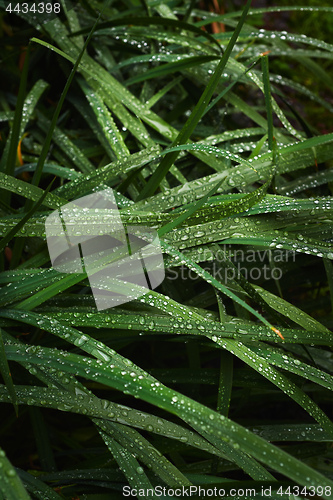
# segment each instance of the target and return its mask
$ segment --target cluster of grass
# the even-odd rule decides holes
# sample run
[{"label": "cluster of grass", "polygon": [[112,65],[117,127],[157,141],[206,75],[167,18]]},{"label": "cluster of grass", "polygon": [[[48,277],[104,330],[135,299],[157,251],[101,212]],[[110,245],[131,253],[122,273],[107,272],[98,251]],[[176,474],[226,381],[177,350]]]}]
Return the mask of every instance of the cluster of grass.
[{"label": "cluster of grass", "polygon": [[[49,16],[31,12],[5,11],[9,2],[0,2],[2,19],[0,211],[1,255],[0,290],[0,404],[1,408],[0,499],[122,499],[124,485],[143,492],[137,498],[153,498],[147,491],[157,486],[168,488],[162,498],[176,498],[171,489],[194,486],[223,489],[252,487],[260,493],[262,484],[271,488],[271,499],[322,498],[329,500],[333,495],[332,350],[333,265],[332,232],[333,133],[323,133],[322,116],[331,124],[331,102],[333,45],[325,40],[257,25],[271,15],[271,27],[283,12],[298,12],[291,7],[252,8],[248,0],[242,10],[213,11],[211,3],[180,0],[109,1],[85,0],[73,5],[60,0],[61,13]],[[62,274],[52,268],[46,243],[45,219],[52,211],[79,197],[108,188],[113,188],[124,224],[156,228],[164,254],[166,278],[156,290],[124,305],[98,312],[85,274]],[[333,14],[333,7],[304,7],[308,18],[323,19]],[[73,226],[89,221],[89,212],[75,215]],[[316,82],[316,91],[294,76],[298,73]],[[106,221],[108,211],[92,214]]]}]

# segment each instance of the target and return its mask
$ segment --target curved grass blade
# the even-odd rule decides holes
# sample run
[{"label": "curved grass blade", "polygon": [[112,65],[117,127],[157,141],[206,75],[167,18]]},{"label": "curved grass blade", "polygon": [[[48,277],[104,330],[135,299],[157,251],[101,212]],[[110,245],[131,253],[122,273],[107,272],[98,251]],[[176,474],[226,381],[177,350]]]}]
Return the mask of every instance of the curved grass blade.
[{"label": "curved grass blade", "polygon": [[300,309],[281,298],[262,288],[255,284],[254,287],[261,296],[269,305],[271,307],[281,314],[285,315],[287,317],[306,330],[311,330],[319,334],[325,335],[326,334],[331,335],[331,331],[321,323],[313,318],[309,315]]},{"label": "curved grass blade", "polygon": [[[3,309],[0,313],[0,317],[18,321],[21,314],[25,323],[43,327],[47,331],[53,332],[47,321],[43,321],[45,317],[51,320],[57,320],[62,327],[69,326],[138,331],[149,335],[154,327],[158,335],[169,334],[200,335],[204,332],[238,340],[247,341],[259,340],[273,342],[278,341],[270,328],[259,325],[254,322],[239,322],[235,323],[230,319],[221,324],[204,317],[181,305],[176,303],[166,296],[155,293],[148,298],[142,297],[139,302],[158,308],[163,311],[165,315],[150,314],[146,313],[144,317],[139,314],[115,314],[91,313],[91,309],[84,312],[69,312],[41,311],[39,316],[33,319],[24,311]],[[294,328],[280,328],[285,339],[289,344],[296,343],[323,345],[331,345],[331,333],[319,333],[311,329],[307,331]]]},{"label": "curved grass blade", "polygon": [[[44,193],[44,190],[36,186],[30,184],[21,180],[7,175],[0,172],[0,180],[2,189],[8,190],[26,198],[33,201],[38,201]],[[45,205],[53,209],[58,208],[66,203],[66,200],[61,198],[56,195],[52,193],[48,193],[44,201]]]},{"label": "curved grass blade", "polygon": [[[23,392],[23,401],[30,405],[36,405],[44,407],[53,407],[65,411],[72,411],[90,415],[95,413],[99,418],[93,418],[93,422],[109,436],[109,442],[112,435],[124,446],[125,453],[136,454],[153,472],[170,486],[192,484],[167,459],[136,431],[118,423],[113,423],[108,420],[117,418],[120,422],[130,425],[131,421],[126,421],[129,414],[132,418],[133,425],[138,425],[138,419],[145,430],[160,433],[164,422],[173,430],[179,427],[180,432],[176,431],[179,435],[179,439],[184,443],[184,435],[182,431],[185,431],[185,437],[191,436],[194,445],[198,447],[203,444],[203,448],[219,455],[222,454],[199,436],[192,438],[195,434],[154,416],[144,414],[120,405],[114,405],[108,401],[101,401],[71,376],[71,382],[63,377],[63,373],[59,371],[59,377],[55,377],[55,372],[46,368],[42,368],[42,375],[27,363],[21,364],[50,387],[46,388],[26,386],[27,395],[33,398],[24,400],[24,388]],[[22,344],[7,335],[7,340],[12,345],[22,345]],[[61,392],[60,396],[55,393],[54,386],[60,385]],[[136,480],[140,485],[141,476],[145,472],[140,469],[137,473],[140,477]],[[147,430],[147,422],[156,424],[156,430],[149,424]],[[132,365],[128,359],[122,367]],[[107,360],[104,355],[103,361]],[[19,392],[22,398],[22,391]],[[134,369],[140,370],[133,366]]]},{"label": "curved grass blade", "polygon": [[[252,477],[259,480],[265,480],[273,478],[262,467],[243,453],[235,450],[226,443],[219,444],[219,440],[208,435],[204,431],[203,435],[218,449],[222,449],[229,459],[234,461]],[[107,357],[116,361],[119,357],[119,355],[112,355],[110,349],[109,349],[101,344],[97,350],[95,348],[96,341],[95,341],[84,334],[85,341],[83,343],[78,341],[77,345],[83,346],[84,349],[98,357],[101,360],[106,361]],[[38,319],[37,324],[51,331],[57,335],[60,335],[60,331],[58,326],[55,322],[44,317],[43,319]],[[64,337],[67,341],[73,335],[68,333],[69,331],[73,331],[73,329],[65,328]],[[24,321],[29,323],[29,316],[33,321],[33,317],[39,317],[33,313],[24,315]],[[144,373],[139,368],[132,365],[132,369],[139,373],[141,378]],[[153,386],[156,381],[147,374],[145,374],[143,378],[152,380]],[[119,358],[120,364],[121,368],[125,364]],[[132,372],[133,377],[135,372],[133,370]],[[127,367],[128,363],[127,361],[125,365]],[[12,340],[10,343],[13,344]]]},{"label": "curved grass blade", "polygon": [[[50,173],[58,177],[65,178],[63,179],[73,180],[79,177],[80,173],[73,170],[73,169],[62,166],[55,163],[45,163],[43,169],[43,173]],[[24,172],[34,171],[37,165],[36,161],[35,163],[26,163],[22,166],[15,169],[15,176],[17,176]]]},{"label": "curved grass blade", "polygon": [[246,166],[251,169],[253,169],[252,163],[248,161],[240,156],[234,154],[229,151],[225,151],[213,146],[200,143],[193,143],[191,144],[183,144],[175,146],[168,148],[160,153],[160,156],[168,155],[174,152],[179,152],[185,150],[192,150],[199,151],[217,156],[220,156]]},{"label": "curved grass blade", "polygon": [[[208,440],[215,444],[218,450],[222,448],[225,452],[231,461],[232,459],[251,476],[255,479],[262,480],[272,479],[271,475],[265,471],[265,469],[243,453],[234,449],[224,442],[221,446],[218,439],[208,436]],[[171,471],[171,478],[178,481],[183,479],[176,470],[171,468],[170,467],[165,459],[159,459],[160,464],[151,464],[148,459],[148,465],[154,469],[162,478],[168,482],[168,477]],[[130,364],[133,370],[140,374],[139,377],[143,379],[142,371],[137,367]],[[111,409],[109,402],[106,407],[102,402],[102,409],[107,412]],[[55,332],[59,335],[59,328],[56,328],[53,321],[51,330]],[[82,400],[79,405],[80,411],[86,413],[90,413],[90,411],[86,412],[84,408],[82,408]],[[43,393],[43,400],[45,405],[48,405],[48,401],[49,397],[45,397]],[[57,401],[61,410],[64,404],[62,399]],[[145,378],[151,379],[153,383],[157,382],[146,373]],[[114,418],[115,416],[113,411],[106,416]],[[75,405],[72,401],[70,408],[75,411]],[[9,344],[12,344],[18,345],[17,341],[13,342],[11,338]],[[104,353],[100,359],[104,361],[107,360]],[[82,399],[82,390],[78,393],[76,388],[74,394],[80,394]],[[158,423],[158,428],[162,423],[161,419],[157,419]],[[101,346],[96,355],[99,356],[101,352]],[[124,416],[124,410],[121,410],[122,419]],[[165,477],[166,470],[169,469],[168,475]],[[100,405],[99,404],[96,411],[100,411]],[[104,425],[110,427],[107,421]],[[145,462],[147,462],[147,458],[143,456]],[[68,339],[68,333],[66,332],[66,339]],[[128,366],[128,361],[126,361],[125,366]],[[85,336],[88,340],[84,344],[84,345],[90,340]],[[95,350],[90,352],[96,354]],[[86,390],[83,386],[83,391],[86,392]],[[54,398],[51,404],[54,405]],[[122,361],[119,366],[123,366]],[[65,409],[69,407],[65,404]],[[96,423],[101,424],[100,420]],[[216,453],[221,456],[219,451]],[[112,357],[115,361],[116,357]],[[41,326],[40,320],[38,323]],[[132,377],[134,373],[132,370]],[[107,350],[106,346],[103,347]],[[37,390],[40,392],[39,387]],[[200,440],[197,445],[200,443]]]},{"label": "curved grass blade", "polygon": [[128,157],[120,160],[115,161],[97,169],[94,173],[87,175],[82,175],[77,179],[58,188],[54,191],[62,196],[64,196],[68,199],[78,197],[85,193],[89,192],[94,188],[105,182],[109,182],[118,178],[122,174],[128,173],[139,168],[156,159],[159,153],[159,148],[155,145],[132,154]]},{"label": "curved grass blade", "polygon": [[[98,398],[84,386],[72,377],[70,383],[63,378],[62,371],[56,376],[54,371],[46,367],[31,369],[31,365],[22,362],[22,365],[49,387],[19,386],[17,390],[20,404],[25,404],[58,409],[62,411],[71,411],[95,417],[99,423],[112,420],[118,423],[134,426],[146,431],[162,435],[180,441],[213,454],[223,457],[224,455],[198,434],[162,418]],[[106,354],[102,352],[102,344],[96,349],[96,341],[85,336],[85,341],[79,345],[86,345],[84,350],[91,353],[101,361],[106,361]],[[132,365],[130,361],[125,358],[123,363],[120,356],[113,351],[115,355],[113,359],[122,369],[130,366],[142,373],[139,368]],[[23,343],[4,332],[5,339],[7,344],[22,346]],[[59,324],[48,329],[51,333],[60,335],[63,325]],[[0,386],[1,399],[6,402],[8,398],[8,391]],[[69,339],[68,332],[65,327],[63,338]],[[157,380],[143,372],[153,383]],[[41,326],[39,322],[31,322],[30,324]],[[109,348],[104,346],[105,350],[112,356]],[[92,349],[87,349],[90,342]],[[50,325],[55,324],[50,321]],[[42,325],[47,328],[46,324]]]}]

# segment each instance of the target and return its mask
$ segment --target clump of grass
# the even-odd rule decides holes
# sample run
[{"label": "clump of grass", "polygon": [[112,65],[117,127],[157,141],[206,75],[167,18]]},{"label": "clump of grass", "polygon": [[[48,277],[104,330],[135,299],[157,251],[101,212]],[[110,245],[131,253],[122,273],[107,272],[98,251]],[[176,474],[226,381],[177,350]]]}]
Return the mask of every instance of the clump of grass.
[{"label": "clump of grass", "polygon": [[[149,498],[148,490],[158,486],[170,489],[194,486],[227,488],[270,485],[273,498],[304,497],[310,492],[330,500],[333,480],[329,467],[332,460],[332,326],[332,133],[319,134],[322,124],[314,122],[310,111],[321,109],[324,117],[332,112],[330,101],[295,79],[296,65],[320,84],[329,82],[333,46],[325,40],[261,27],[251,21],[270,11],[278,19],[280,8],[253,9],[248,1],[241,11],[214,12],[195,2],[110,2],[105,5],[89,0],[72,7],[61,1],[61,13],[43,19],[32,12],[8,12],[2,5],[3,89],[1,96],[1,214],[0,333],[1,405],[0,498],[123,498],[124,486],[143,491],[138,497]],[[107,188],[113,188],[124,224],[156,228],[163,249],[166,278],[156,290],[124,305],[98,312],[86,276],[60,273],[51,266],[45,238],[45,219],[52,211],[77,198]],[[332,14],[332,7],[307,8],[310,17]],[[73,225],[86,222],[87,214],[77,212]],[[311,101],[306,115],[297,98]],[[274,73],[283,62],[284,74]]]}]

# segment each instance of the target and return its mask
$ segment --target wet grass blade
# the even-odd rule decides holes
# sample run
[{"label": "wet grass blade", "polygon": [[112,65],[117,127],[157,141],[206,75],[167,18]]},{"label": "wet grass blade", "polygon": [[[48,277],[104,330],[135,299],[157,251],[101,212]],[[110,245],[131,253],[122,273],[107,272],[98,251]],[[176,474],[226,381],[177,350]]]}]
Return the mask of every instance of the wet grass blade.
[{"label": "wet grass blade", "polygon": [[[37,201],[44,195],[44,190],[21,180],[7,175],[0,172],[0,179],[3,189],[10,191],[26,198],[32,201]],[[56,208],[61,206],[67,202],[63,199],[51,193],[47,193],[47,197],[43,200],[45,205],[51,208]]]}]

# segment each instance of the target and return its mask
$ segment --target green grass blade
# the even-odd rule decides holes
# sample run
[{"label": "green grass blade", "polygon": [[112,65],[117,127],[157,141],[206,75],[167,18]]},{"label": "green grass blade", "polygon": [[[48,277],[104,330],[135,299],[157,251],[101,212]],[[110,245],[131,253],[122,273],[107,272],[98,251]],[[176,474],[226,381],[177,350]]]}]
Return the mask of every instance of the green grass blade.
[{"label": "green grass blade", "polygon": [[97,169],[94,173],[87,175],[82,175],[77,179],[61,187],[57,188],[56,193],[69,199],[76,198],[90,191],[94,188],[105,182],[109,182],[118,178],[122,174],[128,173],[139,168],[153,160],[158,156],[159,149],[155,146],[154,147],[145,149],[131,155],[127,158],[115,161]]},{"label": "green grass blade", "polygon": [[[142,487],[144,482],[149,487],[152,487],[143,469],[136,460],[124,462],[124,458],[128,458],[128,451],[137,458],[156,474],[160,479],[170,487],[185,485],[188,486],[192,483],[173,465],[165,457],[161,457],[160,453],[157,449],[135,430],[120,424],[114,424],[106,421],[97,423],[100,432],[112,454],[114,450],[114,443],[119,444],[123,447],[124,452],[124,456],[120,457],[119,453],[115,454],[116,459],[121,468],[129,479],[129,483]],[[133,471],[135,480],[133,484]]]},{"label": "green grass blade", "polygon": [[287,317],[303,328],[307,330],[311,330],[323,334],[331,334],[330,330],[323,325],[323,324],[316,320],[306,313],[292,304],[289,303],[283,299],[256,285],[254,285],[255,289],[270,306],[281,314],[285,315]]},{"label": "green grass blade", "polygon": [[[2,184],[2,188],[9,191],[13,192],[30,200],[34,201],[38,201],[44,193],[44,190],[21,180],[7,175],[0,172],[0,180]],[[60,198],[52,193],[48,193],[44,201],[45,205],[51,208],[57,208],[61,206],[66,203],[66,200]]]},{"label": "green grass blade", "polygon": [[271,364],[285,370],[287,369],[289,373],[293,373],[324,387],[329,390],[333,391],[333,376],[325,371],[321,370],[302,361],[290,353],[287,354],[271,346],[267,346],[261,342],[259,345],[249,347],[257,353]]}]

